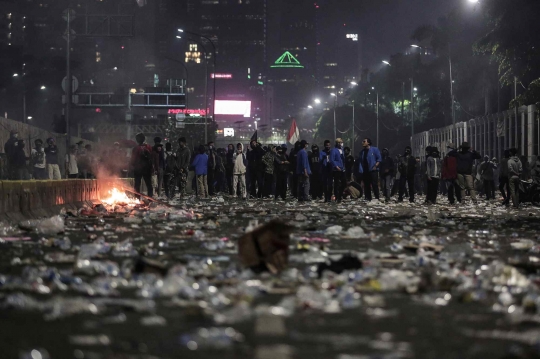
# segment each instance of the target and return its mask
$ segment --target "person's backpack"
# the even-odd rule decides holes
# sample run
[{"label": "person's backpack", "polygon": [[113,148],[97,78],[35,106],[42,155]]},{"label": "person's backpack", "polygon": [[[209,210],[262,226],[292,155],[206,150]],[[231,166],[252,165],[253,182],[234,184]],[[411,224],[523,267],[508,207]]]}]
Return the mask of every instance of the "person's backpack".
[{"label": "person's backpack", "polygon": [[176,168],[176,158],[173,154],[172,152],[170,153],[166,153],[167,155],[165,163],[165,171],[169,173],[174,172]]}]

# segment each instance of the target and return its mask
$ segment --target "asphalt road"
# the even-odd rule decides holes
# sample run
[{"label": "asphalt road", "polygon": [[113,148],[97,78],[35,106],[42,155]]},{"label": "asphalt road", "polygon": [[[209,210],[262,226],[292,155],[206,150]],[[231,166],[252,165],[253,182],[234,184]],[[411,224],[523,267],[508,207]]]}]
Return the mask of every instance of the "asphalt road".
[{"label": "asphalt road", "polygon": [[[23,232],[1,234],[0,253],[0,346],[3,358],[260,358],[360,359],[365,358],[533,358],[540,357],[540,326],[537,265],[540,260],[538,241],[540,211],[530,206],[517,211],[491,205],[453,207],[442,205],[428,207],[418,204],[367,204],[363,202],[345,202],[341,205],[263,201],[175,201],[175,210],[161,206],[125,214],[111,213],[96,217],[67,217],[65,234],[49,235]],[[255,274],[239,266],[236,241],[255,220],[261,224],[276,218],[293,224],[288,268],[279,275]],[[321,262],[340,259],[345,253],[359,257],[364,266],[338,274],[328,271],[319,279],[315,270]],[[135,274],[134,264],[140,253],[167,266],[168,274],[163,278],[156,269]]]}]

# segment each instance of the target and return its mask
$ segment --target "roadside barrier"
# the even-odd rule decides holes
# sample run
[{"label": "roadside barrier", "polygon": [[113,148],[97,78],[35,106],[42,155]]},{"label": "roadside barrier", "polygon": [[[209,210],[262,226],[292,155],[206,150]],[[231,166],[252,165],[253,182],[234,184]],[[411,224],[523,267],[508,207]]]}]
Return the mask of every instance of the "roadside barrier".
[{"label": "roadside barrier", "polygon": [[85,205],[90,206],[99,203],[100,199],[107,197],[110,189],[115,185],[133,188],[134,179],[130,178],[124,179],[113,179],[81,180],[77,179],[59,180],[0,181],[0,220],[6,220],[17,221],[26,218],[36,218],[56,215],[62,208],[71,209],[76,209]]}]

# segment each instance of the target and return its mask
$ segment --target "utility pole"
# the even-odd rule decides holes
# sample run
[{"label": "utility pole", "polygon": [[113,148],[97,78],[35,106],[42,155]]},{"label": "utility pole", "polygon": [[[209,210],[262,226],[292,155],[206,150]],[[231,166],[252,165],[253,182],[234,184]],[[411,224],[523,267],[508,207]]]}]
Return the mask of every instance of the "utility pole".
[{"label": "utility pole", "polygon": [[377,126],[376,131],[377,129],[376,135],[376,139],[377,147],[381,147],[379,145],[379,94],[377,89],[377,112],[376,110],[377,118]]},{"label": "utility pole", "polygon": [[73,84],[71,72],[70,58],[71,46],[71,14],[72,10],[68,6],[67,13],[67,28],[66,39],[67,43],[66,62],[66,97],[65,110],[66,132],[66,150],[67,152],[71,143],[70,120],[70,110],[72,99],[72,88]]},{"label": "utility pole", "polygon": [[411,114],[411,120],[412,136],[414,136],[414,83],[413,78],[410,79],[411,83],[411,102],[410,106]]},{"label": "utility pole", "polygon": [[351,151],[354,156],[355,146],[355,103],[353,99],[352,104],[352,138]]},{"label": "utility pole", "polygon": [[337,94],[335,95],[334,108],[334,112],[333,116],[334,124],[334,141],[337,137],[336,122],[336,114],[337,98]]},{"label": "utility pole", "polygon": [[453,83],[452,68],[452,64],[450,52],[449,53],[449,58],[450,78],[450,82],[451,98],[451,102],[452,128],[452,132],[451,139],[453,142],[456,137],[457,139],[456,129],[455,108],[455,103],[454,105],[455,100],[453,90]]}]

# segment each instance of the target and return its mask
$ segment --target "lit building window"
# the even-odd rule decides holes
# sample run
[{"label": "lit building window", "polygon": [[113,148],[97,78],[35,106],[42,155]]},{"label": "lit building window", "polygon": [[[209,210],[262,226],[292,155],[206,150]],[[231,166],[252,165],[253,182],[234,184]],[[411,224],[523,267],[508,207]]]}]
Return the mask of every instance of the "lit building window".
[{"label": "lit building window", "polygon": [[96,52],[96,62],[98,62],[96,63],[101,62],[101,54],[100,52]]},{"label": "lit building window", "polygon": [[324,66],[329,67],[336,67],[339,65],[336,63],[325,63]]}]

